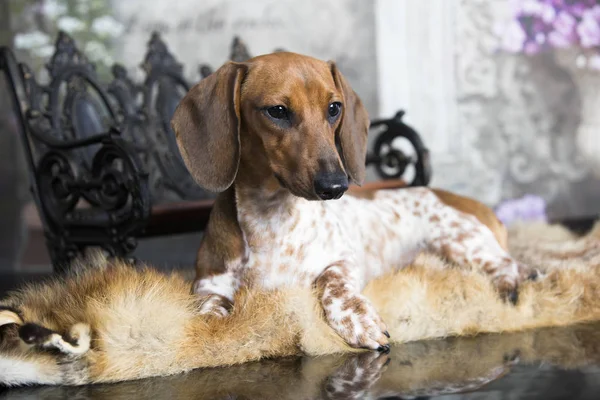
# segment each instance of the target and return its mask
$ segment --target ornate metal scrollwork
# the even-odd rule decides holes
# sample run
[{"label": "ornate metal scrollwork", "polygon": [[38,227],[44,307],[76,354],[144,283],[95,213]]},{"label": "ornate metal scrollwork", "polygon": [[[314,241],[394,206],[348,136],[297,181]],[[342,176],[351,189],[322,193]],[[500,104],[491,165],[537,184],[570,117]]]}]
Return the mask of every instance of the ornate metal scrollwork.
[{"label": "ornate metal scrollwork", "polygon": [[56,50],[47,67],[51,79],[46,86],[39,84],[27,66],[17,64],[11,51],[7,48],[0,49],[0,63],[8,78],[13,101],[17,109],[31,174],[32,193],[43,222],[47,244],[55,269],[59,271],[66,269],[74,257],[90,246],[101,247],[111,255],[125,256],[135,248],[136,239],[147,221],[150,211],[150,199],[147,186],[147,175],[133,146],[120,137],[119,122],[108,95],[96,79],[95,68],[77,48],[71,37],[61,31],[56,41]]},{"label": "ornate metal scrollwork", "polygon": [[230,54],[230,60],[236,62],[242,62],[246,61],[252,57],[244,41],[239,37],[235,36],[232,42]]},{"label": "ornate metal scrollwork", "polygon": [[152,144],[153,160],[156,164],[159,175],[153,182],[153,199],[158,202],[215,198],[214,194],[206,191],[198,186],[189,173],[180,154],[170,123],[173,114],[179,102],[190,88],[182,73],[183,67],[170,52],[158,33],[153,33],[149,42],[147,52],[142,67],[146,74],[146,78],[143,85],[143,102],[140,112],[147,120],[145,125]]},{"label": "ornate metal scrollwork", "polygon": [[77,180],[73,166],[67,154],[61,151],[56,151],[50,150],[39,160],[36,172],[36,178],[41,193],[44,193],[44,200],[43,204],[47,213],[51,215],[51,219],[56,220],[67,213],[71,212],[80,200],[80,193],[77,189],[76,178]]},{"label": "ornate metal scrollwork", "polygon": [[76,46],[75,41],[67,33],[60,31],[58,34],[55,44],[55,51],[50,61],[46,66],[51,78],[55,78],[68,71],[73,68],[79,67],[86,70],[90,73],[94,73],[95,67],[87,58]]},{"label": "ornate metal scrollwork", "polygon": [[[416,131],[402,121],[405,112],[401,110],[392,119],[384,120],[379,120],[371,122],[371,129],[384,128],[379,133],[374,143],[372,152],[367,156],[367,165],[374,165],[379,176],[383,179],[399,179],[404,176],[409,166],[414,166],[414,176],[406,182],[411,186],[426,186],[430,182],[431,176],[431,168],[428,149],[425,146],[421,138]],[[398,139],[403,139],[409,142],[413,150],[413,154],[407,154],[406,149],[401,148],[397,143]]]}]

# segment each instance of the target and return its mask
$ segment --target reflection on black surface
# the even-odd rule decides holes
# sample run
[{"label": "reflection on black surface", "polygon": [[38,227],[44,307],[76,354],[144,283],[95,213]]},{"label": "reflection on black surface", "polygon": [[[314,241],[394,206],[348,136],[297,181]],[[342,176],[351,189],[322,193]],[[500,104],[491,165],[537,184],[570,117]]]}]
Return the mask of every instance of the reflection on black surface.
[{"label": "reflection on black surface", "polygon": [[493,335],[411,343],[395,346],[390,354],[364,353],[339,355],[315,358],[294,358],[270,360],[231,367],[200,370],[188,374],[116,384],[79,387],[45,387],[12,389],[2,394],[0,399],[24,399],[33,397],[43,399],[67,398],[72,399],[220,399],[224,400],[261,399],[419,399],[459,393],[448,398],[482,399],[487,398],[518,399],[600,399],[600,324],[550,329],[515,334]]}]

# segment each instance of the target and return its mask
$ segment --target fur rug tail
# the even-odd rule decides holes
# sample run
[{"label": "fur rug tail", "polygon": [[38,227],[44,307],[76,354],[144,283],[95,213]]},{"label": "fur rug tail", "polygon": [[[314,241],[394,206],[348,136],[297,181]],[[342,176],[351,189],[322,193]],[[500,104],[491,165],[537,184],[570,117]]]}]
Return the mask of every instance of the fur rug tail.
[{"label": "fur rug tail", "polygon": [[40,356],[39,354],[31,357],[13,356],[2,354],[0,357],[0,385],[9,387],[31,385],[60,385],[65,383],[61,369],[57,361],[51,357]]},{"label": "fur rug tail", "polygon": [[[299,325],[289,307],[289,300],[278,293],[253,293],[241,289],[236,300],[237,305],[231,316],[223,319],[205,317],[198,314],[198,299],[190,294],[190,281],[179,273],[167,274],[140,265],[136,267],[118,260],[109,260],[99,255],[95,258],[74,266],[72,273],[65,277],[51,279],[43,283],[31,284],[0,301],[0,383],[9,386],[44,384],[79,385],[122,381],[177,374],[196,368],[238,364],[267,357],[298,354]],[[313,314],[310,300],[301,302],[305,314]]]},{"label": "fur rug tail", "polygon": [[83,361],[81,357],[86,356],[90,348],[91,341],[90,326],[86,324],[75,324],[64,335],[35,323],[25,323],[21,317],[21,313],[10,307],[0,306],[0,386],[7,386],[77,384],[89,383],[88,363]]}]

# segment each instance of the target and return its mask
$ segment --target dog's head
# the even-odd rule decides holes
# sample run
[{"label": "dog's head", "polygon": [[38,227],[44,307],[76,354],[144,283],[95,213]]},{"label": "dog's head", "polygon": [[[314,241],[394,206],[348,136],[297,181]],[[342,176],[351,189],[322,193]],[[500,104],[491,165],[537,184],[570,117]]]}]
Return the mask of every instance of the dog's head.
[{"label": "dog's head", "polygon": [[212,191],[222,191],[228,188],[236,178],[242,153],[242,144],[252,144],[253,157],[264,157],[271,171],[281,184],[295,195],[311,200],[318,199],[328,200],[341,197],[348,187],[348,178],[360,185],[365,177],[366,146],[369,121],[366,109],[333,62],[326,62],[297,54],[280,52],[257,57],[243,63],[227,63],[191,89],[181,101],[174,114],[172,124],[182,156],[189,170],[200,186]]}]

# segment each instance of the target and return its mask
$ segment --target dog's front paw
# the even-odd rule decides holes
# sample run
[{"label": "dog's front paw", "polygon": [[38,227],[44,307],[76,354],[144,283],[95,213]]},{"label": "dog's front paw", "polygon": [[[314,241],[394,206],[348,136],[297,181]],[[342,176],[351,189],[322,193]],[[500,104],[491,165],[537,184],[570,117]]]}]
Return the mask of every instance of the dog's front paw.
[{"label": "dog's front paw", "polygon": [[201,298],[200,303],[199,314],[203,315],[221,317],[225,317],[229,315],[232,307],[232,304],[226,297],[214,294]]},{"label": "dog's front paw", "polygon": [[376,350],[385,352],[389,351],[389,336],[386,325],[369,301],[361,295],[356,295],[343,299],[338,299],[330,302],[324,299],[323,305],[329,325],[352,347]]}]

